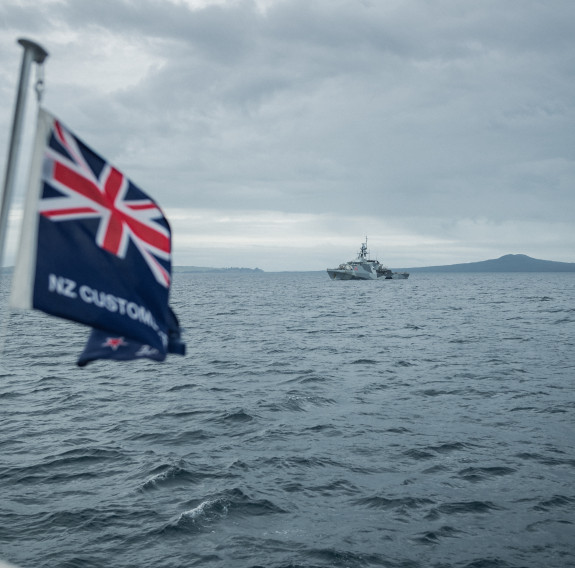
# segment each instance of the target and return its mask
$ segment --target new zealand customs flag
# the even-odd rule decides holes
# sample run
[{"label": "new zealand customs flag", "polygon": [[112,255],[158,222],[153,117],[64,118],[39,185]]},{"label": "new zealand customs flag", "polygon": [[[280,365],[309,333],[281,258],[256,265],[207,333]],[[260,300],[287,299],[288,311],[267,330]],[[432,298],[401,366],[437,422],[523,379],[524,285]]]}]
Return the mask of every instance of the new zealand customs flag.
[{"label": "new zealand customs flag", "polygon": [[[174,334],[172,314],[168,305],[171,277],[171,235],[169,225],[158,205],[133,183],[71,133],[63,124],[44,109],[40,109],[23,222],[19,254],[15,269],[11,302],[12,306],[27,309],[34,308],[56,316],[86,324],[108,337],[123,337],[127,341],[147,347],[138,353],[154,353],[154,359],[163,360],[168,352],[169,337]],[[118,351],[112,341],[109,359]]]}]

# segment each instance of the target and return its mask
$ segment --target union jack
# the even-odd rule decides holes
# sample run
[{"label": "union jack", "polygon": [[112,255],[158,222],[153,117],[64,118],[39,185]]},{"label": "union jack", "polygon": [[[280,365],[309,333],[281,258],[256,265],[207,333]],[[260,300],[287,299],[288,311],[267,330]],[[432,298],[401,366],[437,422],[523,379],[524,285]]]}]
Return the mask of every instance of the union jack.
[{"label": "union jack", "polygon": [[128,198],[128,190],[136,188],[123,174],[96,155],[103,165],[102,169],[92,168],[81,149],[78,141],[59,121],[54,120],[53,135],[57,144],[47,145],[44,161],[43,179],[63,196],[41,198],[40,203],[40,214],[55,222],[99,218],[95,244],[120,258],[125,258],[130,240],[135,245],[159,283],[168,289],[171,280],[169,272],[157,259],[169,261],[171,256],[171,241],[169,227],[157,221],[165,221],[164,215],[156,203],[138,190],[144,198]]}]

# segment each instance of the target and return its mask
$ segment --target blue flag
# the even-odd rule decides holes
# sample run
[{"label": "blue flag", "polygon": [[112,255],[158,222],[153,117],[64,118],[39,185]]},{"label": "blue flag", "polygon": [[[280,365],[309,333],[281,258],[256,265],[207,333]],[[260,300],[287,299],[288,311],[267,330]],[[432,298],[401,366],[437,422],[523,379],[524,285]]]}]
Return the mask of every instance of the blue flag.
[{"label": "blue flag", "polygon": [[[128,338],[120,336],[114,336],[101,330],[93,329],[89,337],[87,344],[77,362],[78,366],[83,367],[89,363],[98,359],[129,360],[146,358],[158,361],[163,361],[166,355],[157,349]],[[176,316],[170,309],[172,317],[170,322],[167,353],[185,355],[186,348],[181,339],[181,332]]]},{"label": "blue flag", "polygon": [[137,343],[157,351],[157,359],[162,360],[168,351],[172,314],[168,304],[171,279],[171,231],[167,220],[158,205],[130,180],[91,149],[44,109],[40,109],[18,260],[15,269],[11,304],[16,307],[39,309],[49,314],[85,324],[112,337],[121,337],[130,344]]},{"label": "blue flag", "polygon": [[[166,355],[157,349],[126,337],[112,335],[101,330],[93,329],[85,347],[77,362],[78,366],[83,367],[89,363],[98,359],[127,360],[146,358],[158,361],[163,361]],[[170,308],[169,334],[168,338],[167,353],[185,355],[185,345],[181,339],[181,333],[178,320]]]}]

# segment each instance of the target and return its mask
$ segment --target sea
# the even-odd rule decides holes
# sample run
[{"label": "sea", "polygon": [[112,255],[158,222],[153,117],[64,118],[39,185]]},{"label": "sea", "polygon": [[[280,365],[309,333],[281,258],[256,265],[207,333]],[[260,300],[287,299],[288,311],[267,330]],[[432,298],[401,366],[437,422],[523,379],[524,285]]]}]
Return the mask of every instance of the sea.
[{"label": "sea", "polygon": [[412,274],[408,280],[331,281],[325,273],[225,273],[175,273],[171,302],[184,328],[187,356],[170,356],[166,362],[95,362],[80,370],[75,363],[89,332],[84,327],[34,312],[7,313],[5,288],[2,303],[6,334],[0,369],[0,559],[22,568],[257,568],[381,567],[392,568],[560,568],[575,567],[575,274],[544,273]]}]

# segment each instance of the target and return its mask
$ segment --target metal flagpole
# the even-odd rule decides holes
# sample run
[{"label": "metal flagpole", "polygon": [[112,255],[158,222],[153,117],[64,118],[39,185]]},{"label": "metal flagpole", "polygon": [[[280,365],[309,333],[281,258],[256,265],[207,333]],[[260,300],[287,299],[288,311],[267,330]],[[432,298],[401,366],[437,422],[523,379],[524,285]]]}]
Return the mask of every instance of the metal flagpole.
[{"label": "metal flagpole", "polygon": [[[18,157],[22,136],[24,120],[26,99],[29,81],[30,68],[33,62],[42,65],[48,54],[44,48],[35,42],[21,38],[17,41],[24,49],[14,114],[3,188],[0,205],[0,293],[2,289],[3,280],[2,275],[2,263],[12,194],[14,190]],[[0,354],[3,353],[7,322],[7,318],[0,318]]]},{"label": "metal flagpole", "polygon": [[22,60],[20,76],[12,127],[4,184],[0,206],[0,272],[1,270],[10,204],[14,188],[19,149],[22,136],[27,92],[28,88],[30,68],[33,62],[41,65],[48,55],[47,51],[40,45],[32,41],[22,38],[17,41],[24,49]]}]

